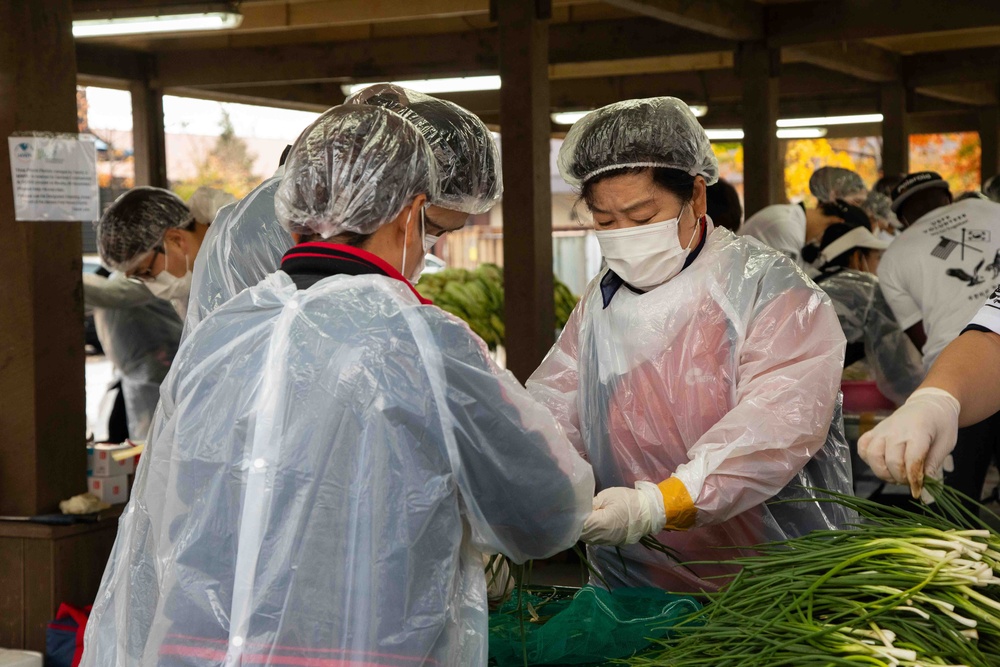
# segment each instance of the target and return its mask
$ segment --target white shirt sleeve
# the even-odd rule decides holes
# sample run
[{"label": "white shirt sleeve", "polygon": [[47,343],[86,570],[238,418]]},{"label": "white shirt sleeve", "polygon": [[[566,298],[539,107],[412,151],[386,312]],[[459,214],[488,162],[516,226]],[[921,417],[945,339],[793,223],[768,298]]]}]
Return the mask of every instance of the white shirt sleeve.
[{"label": "white shirt sleeve", "polygon": [[900,274],[897,256],[888,252],[882,259],[877,272],[882,293],[886,301],[889,305],[901,329],[905,331],[923,320],[922,310],[907,290],[905,281]]},{"label": "white shirt sleeve", "polygon": [[970,326],[982,327],[1000,335],[1000,287],[998,287],[988,299],[971,321]]},{"label": "white shirt sleeve", "polygon": [[775,205],[764,208],[748,220],[741,231],[741,235],[753,237],[797,262],[799,261],[804,241],[805,214],[799,205]]}]

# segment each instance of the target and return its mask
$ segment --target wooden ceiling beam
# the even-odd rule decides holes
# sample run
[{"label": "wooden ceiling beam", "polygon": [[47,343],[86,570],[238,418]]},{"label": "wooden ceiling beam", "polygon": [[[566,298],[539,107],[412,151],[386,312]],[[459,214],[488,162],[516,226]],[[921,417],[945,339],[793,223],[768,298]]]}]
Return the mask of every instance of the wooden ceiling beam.
[{"label": "wooden ceiling beam", "polygon": [[798,62],[809,63],[830,70],[856,77],[867,81],[880,82],[888,82],[898,80],[901,70],[899,57],[886,50],[862,41],[832,42],[794,47],[782,48],[782,62]]},{"label": "wooden ceiling beam", "polygon": [[[683,72],[580,79],[552,80],[550,97],[552,110],[573,110],[594,108],[624,99],[672,95],[694,104],[707,104],[709,108],[708,120],[712,120],[718,110],[737,107],[743,92],[739,78],[730,68],[700,72]],[[803,115],[831,113],[828,99],[853,100],[871,112],[878,109],[878,89],[876,85],[821,71],[808,65],[793,65],[784,68],[781,89],[783,111]],[[242,101],[259,104],[268,104],[315,110],[320,110],[344,101],[338,84],[311,84],[296,85],[251,86],[214,89],[195,89],[171,88],[168,92],[228,101]],[[473,91],[438,95],[486,117],[499,112],[499,91]]]},{"label": "wooden ceiling beam", "polygon": [[767,28],[767,41],[773,47],[794,46],[833,41],[869,39],[919,33],[929,33],[1000,25],[1000,3],[989,0],[948,0],[947,4],[939,0],[882,0],[876,3],[869,0],[828,0],[822,3],[810,2],[773,4],[765,6],[765,24]]},{"label": "wooden ceiling beam", "polygon": [[[306,45],[200,50],[157,54],[158,84],[163,87],[213,87],[328,81],[367,81],[497,73],[496,29],[469,32]],[[550,62],[557,65],[606,61],[611,54],[618,60],[730,51],[734,43],[673,28],[643,18],[552,25],[549,30]]]},{"label": "wooden ceiling beam", "polygon": [[142,80],[146,77],[147,58],[145,54],[123,49],[104,47],[78,42],[76,46],[76,55],[77,71],[80,75],[93,77],[101,79],[110,79],[124,82]]},{"label": "wooden ceiling beam", "polygon": [[915,92],[927,96],[964,105],[979,106],[994,106],[998,104],[998,93],[996,83],[988,82],[973,82],[934,86],[916,87]]},{"label": "wooden ceiling beam", "polygon": [[904,57],[902,61],[903,79],[909,88],[920,88],[938,86],[949,86],[962,83],[987,82],[1000,82],[1000,47],[981,48],[931,53],[922,53]]},{"label": "wooden ceiling beam", "polygon": [[682,28],[724,39],[737,40],[758,40],[763,38],[765,33],[764,16],[764,8],[759,4],[750,0],[643,0],[605,0],[608,4]]}]

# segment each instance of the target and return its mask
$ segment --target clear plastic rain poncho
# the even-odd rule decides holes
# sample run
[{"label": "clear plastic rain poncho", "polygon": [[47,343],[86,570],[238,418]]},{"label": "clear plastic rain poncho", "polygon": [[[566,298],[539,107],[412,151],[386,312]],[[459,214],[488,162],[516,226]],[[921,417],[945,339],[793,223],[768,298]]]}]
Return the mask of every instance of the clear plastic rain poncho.
[{"label": "clear plastic rain poncho", "polygon": [[[593,475],[546,409],[534,402],[513,376],[492,364],[485,346],[464,323],[433,306],[422,306],[410,284],[384,275],[331,275],[303,291],[281,270],[213,311],[184,341],[165,384],[152,433],[87,629],[83,666],[333,665],[344,666],[486,665],[487,599],[481,552],[503,552],[518,561],[549,556],[576,543],[593,496]],[[349,210],[390,220],[399,203],[389,190],[427,186],[429,149],[409,123],[380,108],[355,108],[322,118],[314,128],[328,147],[306,132],[293,149],[281,188],[318,196],[323,179],[299,151],[326,153],[335,179],[352,167],[356,175],[325,195],[352,201],[351,188],[369,188],[380,200]],[[395,136],[395,159],[366,151],[367,142],[394,145],[382,133]],[[423,176],[397,171],[398,163],[413,163]],[[311,220],[318,229],[345,221]],[[313,209],[330,209],[311,199]]]},{"label": "clear plastic rain poncho", "polygon": [[879,391],[900,406],[922,381],[924,373],[921,355],[897,322],[880,289],[878,278],[873,274],[847,269],[842,269],[835,272],[819,276],[816,280],[820,287],[830,296],[847,340],[848,344],[863,343],[866,361],[874,373]]},{"label": "clear plastic rain poncho", "polygon": [[[667,282],[642,294],[622,286],[605,306],[601,286],[604,270],[590,283],[553,349],[528,382],[528,390],[551,409],[581,453],[593,464],[598,489],[633,486],[638,480],[658,483],[674,476],[683,483],[698,511],[694,528],[684,532],[662,532],[656,537],[688,561],[716,561],[748,554],[752,545],[843,525],[853,518],[838,506],[810,500],[813,486],[848,493],[852,490],[849,450],[843,432],[839,388],[846,345],[830,300],[784,255],[706,222],[706,240],[692,263]],[[572,127],[558,159],[563,179],[581,182],[612,168],[650,163],[714,178],[718,168],[705,133],[682,101],[666,98],[622,103],[594,112],[598,122]],[[707,578],[734,570],[725,566],[693,564],[687,569],[660,553],[635,544],[621,549],[589,546],[591,560],[611,586],[653,586],[673,591],[696,591],[715,588],[719,581]],[[771,499],[804,498],[802,503],[764,504]]]},{"label": "clear plastic rain poncho", "polygon": [[415,125],[431,146],[437,167],[440,189],[431,203],[441,207],[470,214],[486,213],[498,202],[503,192],[499,151],[490,131],[478,117],[456,104],[392,84],[377,84],[364,89],[349,97],[345,104],[364,104],[383,107],[398,113]]},{"label": "clear plastic rain poncho", "polygon": [[266,180],[236,204],[222,208],[206,234],[194,264],[190,299],[184,333],[189,333],[211,312],[245,289],[254,285],[279,268],[282,255],[294,245],[291,235],[279,222],[275,212],[274,197],[281,180],[277,175]]},{"label": "clear plastic rain poncho", "polygon": [[867,197],[868,191],[860,175],[853,171],[845,168],[828,166],[817,169],[810,178],[809,185],[810,192],[822,203],[830,203],[840,199],[861,207]]},{"label": "clear plastic rain poncho", "polygon": [[598,109],[574,124],[564,141],[558,157],[559,170],[565,182],[578,189],[587,181],[603,172],[621,168],[658,167],[678,169],[692,175],[702,175],[710,186],[718,181],[719,167],[706,134],[686,103],[675,97],[659,97],[618,102]]},{"label": "clear plastic rain poncho", "polygon": [[111,268],[125,272],[133,270],[136,262],[144,254],[161,246],[166,231],[171,228],[186,228],[194,222],[194,218],[186,204],[176,194],[163,189],[143,186],[134,188],[120,196],[105,212],[98,223],[96,232],[98,249],[103,262]]},{"label": "clear plastic rain poncho", "polygon": [[182,325],[173,307],[167,302],[154,298],[144,286],[128,281],[122,274],[114,274],[109,278],[88,274],[84,282],[85,303],[94,309],[94,319],[98,337],[107,356],[119,373],[128,421],[129,436],[134,440],[145,440],[152,422],[155,409],[159,400],[159,388],[169,369],[178,347]]},{"label": "clear plastic rain poncho", "polygon": [[[813,502],[764,505],[767,500],[810,497],[804,486],[851,493],[850,453],[843,432],[839,393],[845,340],[829,298],[805,278],[789,259],[753,240],[735,236],[722,228],[713,230],[696,260],[672,280],[642,295],[622,287],[604,309],[599,277],[591,283],[551,352],[527,384],[533,396],[547,405],[594,467],[598,490],[615,486],[633,487],[636,481],[659,482],[677,474],[685,484],[698,510],[696,526],[687,532],[663,532],[656,537],[688,561],[717,561],[749,554],[749,546],[843,525],[851,518],[834,504]],[[661,554],[638,545],[622,548],[624,565],[613,547],[589,547],[590,557],[611,586],[654,586],[677,592],[710,589],[719,583],[705,578],[732,570],[724,567],[691,564],[687,570]]]}]

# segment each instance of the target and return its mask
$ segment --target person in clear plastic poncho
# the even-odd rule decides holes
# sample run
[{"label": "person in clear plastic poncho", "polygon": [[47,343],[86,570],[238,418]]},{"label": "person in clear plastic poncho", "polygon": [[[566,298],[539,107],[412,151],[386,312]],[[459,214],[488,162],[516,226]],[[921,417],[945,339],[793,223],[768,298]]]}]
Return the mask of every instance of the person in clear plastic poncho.
[{"label": "person in clear plastic poncho", "polygon": [[207,224],[198,221],[184,202],[176,194],[163,189],[143,186],[134,188],[123,194],[105,211],[98,223],[96,232],[98,249],[104,263],[130,278],[144,282],[149,291],[156,297],[171,303],[181,320],[185,320],[192,278],[192,267],[209,228]]},{"label": "person in clear plastic poncho", "polygon": [[292,237],[278,222],[274,209],[274,197],[283,169],[279,168],[278,172],[259,185],[238,202],[221,208],[206,235],[194,264],[190,298],[185,325],[185,336],[191,331],[211,312],[245,289],[254,285],[279,267],[282,255],[293,245]]},{"label": "person in clear plastic poncho", "polygon": [[[606,265],[586,290],[554,348],[528,382],[528,390],[556,415],[581,453],[591,461],[599,490],[583,533],[592,560],[612,587],[651,585],[680,592],[712,589],[719,581],[705,578],[731,569],[693,564],[688,571],[665,556],[634,543],[652,534],[687,561],[721,560],[746,554],[751,545],[842,525],[849,517],[827,503],[764,504],[772,498],[810,497],[804,486],[851,491],[849,453],[842,431],[839,390],[845,342],[829,297],[807,280],[788,257],[714,225],[705,213],[705,189],[718,178],[718,167],[707,136],[683,101],[667,97],[621,102],[597,110],[572,127],[557,159],[563,179],[580,189],[592,215]],[[612,545],[624,545],[620,559]]]},{"label": "person in clear plastic poncho", "polygon": [[[433,229],[453,228],[464,224],[469,215],[487,212],[499,200],[502,190],[498,150],[487,127],[472,113],[454,104],[394,85],[376,84],[357,92],[347,100],[347,104],[362,104],[387,108],[401,115],[415,125],[431,146],[439,182],[437,194],[424,214]],[[190,331],[210,312],[243,290],[253,285],[278,268],[282,256],[293,244],[290,234],[278,222],[274,210],[274,197],[283,169],[255,189],[234,208],[224,209],[210,229],[195,265],[191,302],[185,330]]]},{"label": "person in clear plastic poncho", "polygon": [[430,147],[413,125],[393,112],[371,106],[339,106],[324,114],[296,140],[275,197],[278,217],[299,242],[283,258],[281,269],[213,311],[183,342],[163,388],[160,407],[87,629],[83,667],[123,665],[486,665],[487,604],[482,552],[502,552],[518,561],[549,556],[576,543],[593,498],[593,474],[552,417],[511,375],[492,364],[484,343],[460,320],[422,301],[405,277],[422,266],[428,233],[424,207],[437,188]]},{"label": "person in clear plastic poncho", "polygon": [[922,357],[896,320],[881,292],[876,272],[881,253],[889,244],[876,238],[867,227],[836,224],[827,229],[823,239],[819,262],[821,273],[815,281],[831,298],[847,340],[846,367],[862,359],[867,361],[881,392],[895,403],[902,404],[921,382],[923,375]]}]

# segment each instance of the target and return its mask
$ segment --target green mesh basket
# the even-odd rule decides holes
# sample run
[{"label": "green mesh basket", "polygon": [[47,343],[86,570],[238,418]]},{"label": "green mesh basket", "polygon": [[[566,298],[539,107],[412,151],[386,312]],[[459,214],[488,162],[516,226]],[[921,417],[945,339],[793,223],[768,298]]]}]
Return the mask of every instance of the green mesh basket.
[{"label": "green mesh basket", "polygon": [[649,647],[652,640],[666,637],[673,626],[686,616],[700,609],[701,605],[693,597],[671,594],[652,588],[624,588],[611,592],[590,585],[568,594],[566,589],[533,589],[525,591],[523,605],[516,591],[502,607],[490,615],[489,642],[490,664],[499,667],[522,667],[527,657],[527,665],[598,665],[617,658],[629,657]]}]

